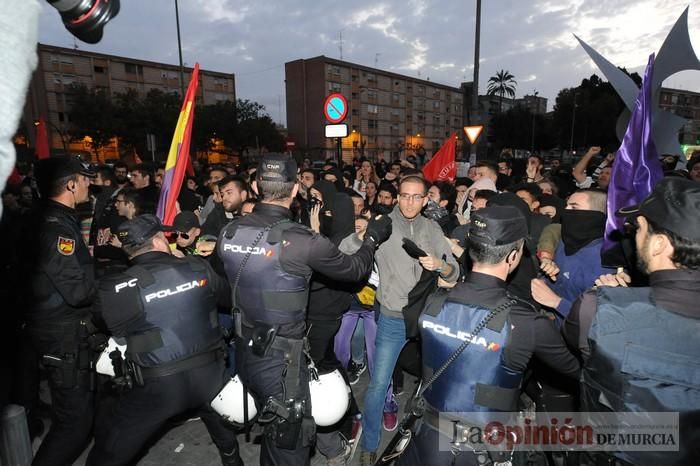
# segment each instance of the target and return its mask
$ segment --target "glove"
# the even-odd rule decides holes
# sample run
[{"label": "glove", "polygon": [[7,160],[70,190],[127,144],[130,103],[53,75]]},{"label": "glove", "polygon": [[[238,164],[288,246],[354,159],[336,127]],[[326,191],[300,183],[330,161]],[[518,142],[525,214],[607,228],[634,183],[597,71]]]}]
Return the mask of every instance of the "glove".
[{"label": "glove", "polygon": [[368,238],[377,246],[388,239],[392,231],[392,221],[390,217],[386,215],[378,215],[378,216],[371,218],[366,229],[365,237]]}]

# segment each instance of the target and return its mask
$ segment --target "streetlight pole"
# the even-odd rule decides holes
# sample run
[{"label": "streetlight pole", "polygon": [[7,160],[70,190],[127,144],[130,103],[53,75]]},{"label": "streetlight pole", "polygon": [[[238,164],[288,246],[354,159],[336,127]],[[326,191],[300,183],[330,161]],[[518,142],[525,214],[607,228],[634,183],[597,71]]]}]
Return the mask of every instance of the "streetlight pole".
[{"label": "streetlight pole", "polygon": [[573,105],[572,114],[572,124],[571,128],[570,147],[570,154],[573,153],[574,137],[575,122],[576,104],[576,99],[578,95],[578,93],[574,93]]},{"label": "streetlight pole", "polygon": [[536,117],[537,99],[538,93],[535,89],[534,94],[534,100],[535,110],[533,111],[532,122],[532,126],[531,147],[531,154],[534,154],[535,146],[535,131]]},{"label": "streetlight pole", "polygon": [[[474,125],[478,123],[478,116],[479,109],[478,96],[479,74],[479,61],[480,39],[481,6],[481,0],[476,0],[476,15],[475,38],[474,67],[472,90],[472,106],[470,124]],[[470,165],[474,165],[476,162],[477,150],[476,144],[471,144],[470,151]]]},{"label": "streetlight pole", "polygon": [[179,15],[178,4],[178,0],[175,0],[176,25],[177,32],[178,50],[179,56],[180,76],[180,80],[181,96],[183,99],[185,95],[184,86],[184,72],[182,54],[181,39],[180,32]]}]

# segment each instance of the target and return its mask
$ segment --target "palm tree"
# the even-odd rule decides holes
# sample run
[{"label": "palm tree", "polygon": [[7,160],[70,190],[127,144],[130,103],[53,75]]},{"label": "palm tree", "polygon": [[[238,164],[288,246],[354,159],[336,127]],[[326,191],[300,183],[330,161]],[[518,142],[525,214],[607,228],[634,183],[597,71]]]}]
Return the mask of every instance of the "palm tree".
[{"label": "palm tree", "polygon": [[500,70],[496,75],[489,78],[488,82],[487,95],[493,95],[497,94],[500,96],[499,103],[499,113],[502,113],[502,103],[504,95],[506,95],[512,99],[515,95],[515,90],[517,83],[512,74],[508,71]]}]

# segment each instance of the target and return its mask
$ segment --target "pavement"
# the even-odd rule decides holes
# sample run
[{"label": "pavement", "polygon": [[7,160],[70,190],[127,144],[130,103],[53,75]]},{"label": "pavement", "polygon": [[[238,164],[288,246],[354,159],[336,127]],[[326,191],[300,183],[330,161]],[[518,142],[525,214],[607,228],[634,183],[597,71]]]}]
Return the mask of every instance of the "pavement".
[{"label": "pavement", "polygon": [[[158,439],[139,460],[136,464],[140,466],[168,466],[172,465],[193,466],[217,466],[221,465],[218,451],[208,434],[204,425],[199,419],[194,419],[173,426]],[[259,456],[260,450],[258,434],[254,430],[251,436],[251,442],[246,444],[244,435],[240,434],[238,438],[241,449],[241,457],[246,466],[259,465]],[[366,370],[361,376],[360,381],[351,387],[361,410],[369,380],[369,374]],[[399,408],[399,423],[402,418],[403,409],[410,395],[411,390],[415,385],[415,379],[406,373],[405,378],[405,392],[397,397]],[[312,452],[311,466],[319,466],[326,465],[326,458],[319,453]],[[384,449],[395,432],[389,432],[383,431],[380,452]],[[84,466],[91,444],[74,464],[78,466]],[[359,465],[360,448],[358,447],[351,465]],[[36,438],[33,443],[34,452],[38,450],[40,443],[40,439]],[[44,384],[42,396],[48,395]],[[48,420],[45,423],[48,428]]]}]

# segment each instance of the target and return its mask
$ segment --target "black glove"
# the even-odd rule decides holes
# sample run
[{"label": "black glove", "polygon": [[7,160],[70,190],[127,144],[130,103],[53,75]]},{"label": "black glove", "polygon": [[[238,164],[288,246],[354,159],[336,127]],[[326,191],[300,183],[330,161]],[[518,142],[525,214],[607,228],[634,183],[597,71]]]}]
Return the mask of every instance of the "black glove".
[{"label": "black glove", "polygon": [[378,216],[371,218],[368,224],[365,235],[368,238],[377,246],[388,239],[392,231],[392,219],[387,215],[378,215]]}]

